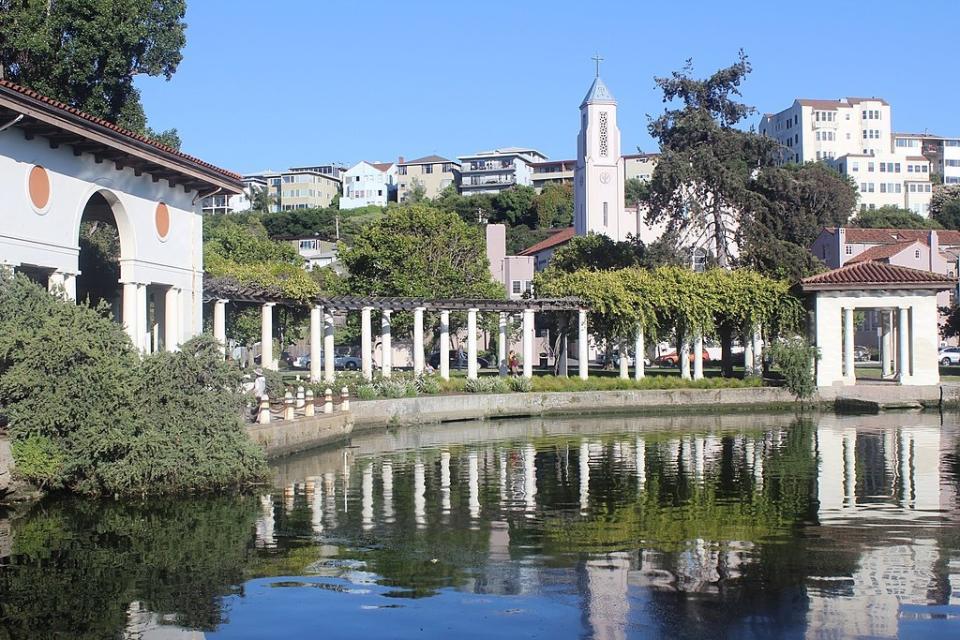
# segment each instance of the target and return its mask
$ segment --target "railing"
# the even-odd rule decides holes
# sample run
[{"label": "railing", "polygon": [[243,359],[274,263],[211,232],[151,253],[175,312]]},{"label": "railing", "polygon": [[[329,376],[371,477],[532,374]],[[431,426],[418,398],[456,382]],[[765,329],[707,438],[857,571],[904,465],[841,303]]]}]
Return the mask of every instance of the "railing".
[{"label": "railing", "polygon": [[[275,420],[287,422],[302,418],[314,417],[318,412],[318,407],[321,415],[334,413],[333,391],[328,387],[325,391],[324,398],[322,403],[316,401],[312,390],[305,390],[302,386],[297,389],[296,396],[288,390],[282,399],[272,400],[266,393],[258,399],[258,407],[254,423],[259,424],[269,424]],[[347,387],[343,387],[340,394],[339,412],[350,412],[350,399]]]}]

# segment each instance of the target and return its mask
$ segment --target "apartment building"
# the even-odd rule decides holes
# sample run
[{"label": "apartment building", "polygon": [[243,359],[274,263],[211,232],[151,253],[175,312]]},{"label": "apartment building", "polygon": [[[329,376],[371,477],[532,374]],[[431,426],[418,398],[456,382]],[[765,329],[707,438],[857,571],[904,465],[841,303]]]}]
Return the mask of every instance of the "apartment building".
[{"label": "apartment building", "polygon": [[515,185],[533,186],[533,164],[548,160],[547,156],[534,149],[515,147],[508,147],[459,157],[461,165],[461,191],[462,195],[483,194],[496,194]]},{"label": "apartment building", "polygon": [[506,227],[502,224],[487,224],[485,229],[486,237],[486,251],[492,278],[504,286],[510,299],[520,299],[527,293],[532,293],[535,270],[535,260],[532,256],[512,255],[506,255]]},{"label": "apartment building", "polygon": [[926,133],[893,133],[895,147],[906,149],[914,155],[921,155],[930,162],[929,170],[934,180],[949,185],[960,184],[960,138],[951,138],[931,134]]},{"label": "apartment building", "polygon": [[461,171],[459,163],[437,155],[430,155],[407,161],[401,156],[397,163],[397,196],[399,202],[405,202],[416,187],[421,186],[424,191],[424,196],[428,198],[434,198],[451,185],[459,187]]},{"label": "apartment building", "polygon": [[859,191],[861,209],[872,209],[887,206],[906,208],[924,216],[928,215],[932,189],[930,160],[921,152],[922,142],[912,137],[892,133],[892,107],[882,98],[862,98],[849,97],[838,100],[798,99],[788,108],[778,113],[763,115],[758,126],[759,132],[778,141],[781,150],[780,163],[823,161],[853,179]]},{"label": "apartment building", "polygon": [[318,173],[340,179],[342,177],[342,173],[346,171],[347,166],[339,163],[328,163],[324,164],[298,167],[292,167],[288,170],[291,172],[311,172]]},{"label": "apartment building", "polygon": [[225,214],[236,213],[250,210],[256,193],[267,189],[267,182],[260,177],[252,176],[242,178],[244,189],[240,194],[216,194],[203,198],[201,205],[203,214]]},{"label": "apartment building", "polygon": [[343,210],[358,208],[368,206],[386,206],[387,202],[396,199],[397,177],[397,165],[393,163],[387,163],[360,161],[343,173],[343,192],[341,196],[339,208]]},{"label": "apartment building", "polygon": [[656,165],[659,158],[659,154],[629,154],[623,156],[624,166],[625,180],[636,179],[647,182],[651,180]]},{"label": "apartment building", "polygon": [[574,173],[576,166],[576,159],[569,160],[561,160],[532,163],[532,185],[539,193],[546,184],[552,183],[573,185],[574,181]]},{"label": "apartment building", "polygon": [[335,197],[340,193],[341,183],[340,179],[331,175],[312,170],[291,170],[281,174],[280,179],[279,210],[289,210],[313,208],[326,208],[332,205]]}]

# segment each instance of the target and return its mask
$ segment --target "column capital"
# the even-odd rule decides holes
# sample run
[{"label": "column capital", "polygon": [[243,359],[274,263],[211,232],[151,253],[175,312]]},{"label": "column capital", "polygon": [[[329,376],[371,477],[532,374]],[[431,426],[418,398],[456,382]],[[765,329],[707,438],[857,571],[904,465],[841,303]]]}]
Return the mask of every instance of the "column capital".
[{"label": "column capital", "polygon": [[426,311],[426,307],[424,306],[418,306],[414,308],[414,311],[419,312],[424,312]]},{"label": "column capital", "polygon": [[392,314],[392,310],[390,309],[381,309],[381,313],[386,316],[390,316]]},{"label": "column capital", "polygon": [[273,302],[266,302],[262,303],[263,308],[264,307],[272,307],[276,306],[277,303]]},{"label": "column capital", "polygon": [[215,300],[216,304],[226,304],[231,301],[228,299],[226,299],[220,298],[220,299]]}]

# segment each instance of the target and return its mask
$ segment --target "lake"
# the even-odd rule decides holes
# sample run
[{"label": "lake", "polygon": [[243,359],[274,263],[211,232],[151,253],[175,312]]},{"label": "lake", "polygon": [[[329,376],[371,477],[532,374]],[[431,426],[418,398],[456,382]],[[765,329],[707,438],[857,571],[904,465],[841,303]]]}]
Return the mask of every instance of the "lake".
[{"label": "lake", "polygon": [[452,638],[960,638],[960,419],[953,415],[903,413],[866,416],[722,415],[556,418],[466,422],[355,435],[347,446],[313,451],[274,462],[274,487],[260,495],[156,500],[143,503],[49,499],[19,517],[0,521],[0,639],[13,638]]}]

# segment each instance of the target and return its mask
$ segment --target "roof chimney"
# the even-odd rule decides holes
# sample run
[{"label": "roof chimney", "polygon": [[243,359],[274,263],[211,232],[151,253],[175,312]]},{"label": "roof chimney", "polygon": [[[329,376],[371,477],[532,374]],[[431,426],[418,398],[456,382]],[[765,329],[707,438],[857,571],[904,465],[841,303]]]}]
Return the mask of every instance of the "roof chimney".
[{"label": "roof chimney", "polygon": [[400,155],[402,156],[398,156],[398,164],[403,164],[405,160],[404,156]]},{"label": "roof chimney", "polygon": [[929,248],[928,270],[932,272],[936,272],[935,267],[935,261],[939,256],[939,239],[937,231],[932,228],[929,232],[929,238],[928,242]]},{"label": "roof chimney", "polygon": [[837,227],[837,263],[838,267],[844,266],[845,258],[846,230],[843,226]]}]

